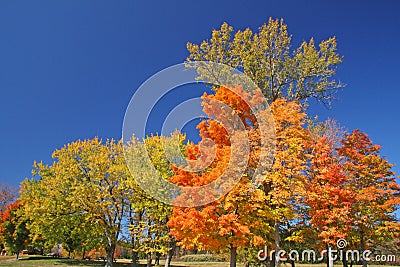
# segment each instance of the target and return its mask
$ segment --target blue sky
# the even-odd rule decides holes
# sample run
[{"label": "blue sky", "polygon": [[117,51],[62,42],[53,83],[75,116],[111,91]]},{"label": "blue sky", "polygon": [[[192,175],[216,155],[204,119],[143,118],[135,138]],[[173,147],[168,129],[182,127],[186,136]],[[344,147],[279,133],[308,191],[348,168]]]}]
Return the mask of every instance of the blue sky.
[{"label": "blue sky", "polygon": [[333,117],[349,130],[357,128],[368,133],[373,141],[383,146],[382,154],[391,162],[398,165],[400,161],[399,138],[399,106],[400,89],[398,84],[400,55],[400,1],[207,1],[104,1],[100,0],[70,1],[27,1],[1,0],[0,8],[0,181],[16,185],[29,175],[34,160],[50,163],[52,151],[71,141],[97,136],[120,139],[125,110],[136,88],[149,77],[164,68],[184,61],[188,54],[185,47],[188,41],[197,43],[209,37],[212,29],[217,28],[226,21],[237,30],[249,27],[255,30],[271,17],[285,19],[295,45],[314,36],[317,41],[333,36],[337,36],[339,52],[344,56],[344,62],[338,69],[337,77],[348,86],[338,94],[338,99],[329,110],[321,106],[311,106],[310,113],[319,114],[321,119]]}]

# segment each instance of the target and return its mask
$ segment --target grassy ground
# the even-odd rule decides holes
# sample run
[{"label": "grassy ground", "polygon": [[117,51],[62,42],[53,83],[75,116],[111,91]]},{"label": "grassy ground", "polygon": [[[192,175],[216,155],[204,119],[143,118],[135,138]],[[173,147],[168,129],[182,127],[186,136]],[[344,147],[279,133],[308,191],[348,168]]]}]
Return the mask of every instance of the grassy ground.
[{"label": "grassy ground", "polygon": [[[63,267],[97,267],[104,266],[104,262],[100,261],[84,261],[78,260],[58,259],[42,257],[21,257],[20,260],[16,260],[15,257],[0,257],[0,266],[9,267],[52,267],[56,266]],[[225,267],[229,265],[228,263],[218,262],[219,263],[207,262],[173,262],[170,266],[177,267],[199,267],[203,266],[214,267]],[[116,267],[127,267],[131,266],[129,260],[119,260],[113,265]],[[141,266],[146,266],[145,261],[141,261]],[[238,267],[243,267],[239,263]],[[161,261],[162,266],[165,264]]]},{"label": "grassy ground", "polygon": [[[62,259],[57,259],[42,257],[28,257],[24,256],[20,260],[16,260],[15,257],[0,257],[0,266],[9,267],[52,267],[56,266],[63,267],[91,267],[104,266],[104,262],[98,261],[85,261]],[[182,262],[174,261],[171,266],[176,267],[198,267],[202,266],[215,267],[224,267],[229,266],[229,263],[219,262]],[[129,260],[118,260],[114,267],[126,267],[130,266]],[[325,264],[296,264],[296,267],[325,267]],[[382,267],[386,265],[369,265],[369,267]],[[145,266],[145,262],[143,261],[141,266]],[[238,267],[242,267],[244,266],[238,263]],[[361,266],[355,265],[352,267],[359,267]],[[287,263],[286,267],[290,267]],[[164,262],[161,262],[162,266]],[[339,267],[340,265],[334,265]],[[282,267],[285,267],[283,264]]]}]

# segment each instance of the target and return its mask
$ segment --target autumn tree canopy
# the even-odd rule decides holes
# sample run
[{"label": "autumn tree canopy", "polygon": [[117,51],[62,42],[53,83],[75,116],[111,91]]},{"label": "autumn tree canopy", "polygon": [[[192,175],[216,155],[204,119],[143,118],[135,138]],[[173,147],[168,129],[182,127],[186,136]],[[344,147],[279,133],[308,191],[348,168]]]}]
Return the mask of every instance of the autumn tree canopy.
[{"label": "autumn tree canopy", "polygon": [[[294,48],[286,25],[282,19],[275,19],[270,18],[268,22],[260,27],[258,32],[254,34],[251,29],[240,30],[234,33],[233,27],[224,22],[219,30],[213,30],[209,40],[205,40],[198,44],[188,43],[187,48],[190,54],[186,62],[201,61],[210,61],[216,63],[222,63],[239,70],[252,79],[261,90],[268,101],[272,102],[279,98],[284,98],[288,100],[303,100],[314,98],[327,104],[333,99],[338,88],[344,85],[335,79],[336,67],[342,62],[342,58],[337,52],[336,38],[332,37],[317,44],[312,37],[309,41],[303,41],[300,46]],[[214,80],[209,77],[215,75],[210,71],[205,71],[206,67],[201,65],[200,76],[206,80]]]},{"label": "autumn tree canopy", "polygon": [[95,243],[103,246],[107,253],[107,266],[112,266],[114,251],[121,232],[124,216],[129,206],[128,199],[129,192],[126,187],[128,172],[120,143],[109,139],[104,145],[100,139],[95,139],[73,142],[53,152],[54,164],[47,166],[38,163],[33,173],[38,175],[40,179],[25,180],[22,185],[21,194],[21,201],[24,206],[27,218],[32,221],[30,228],[36,235],[44,236],[50,240],[67,244],[71,246],[86,245]]},{"label": "autumn tree canopy", "polygon": [[[316,122],[308,117],[306,100],[313,99],[329,104],[342,84],[335,78],[336,68],[343,60],[337,52],[335,36],[317,44],[312,38],[295,47],[283,19],[270,19],[256,32],[248,29],[236,31],[225,22],[219,30],[213,30],[210,39],[197,44],[188,43],[187,67],[196,69],[199,80],[213,85],[214,93],[202,95],[202,105],[205,116],[197,126],[201,140],[197,144],[187,140],[186,135],[176,132],[169,136],[150,135],[141,140],[133,136],[123,141],[108,140],[104,142],[98,138],[72,142],[54,151],[52,164],[34,163],[33,178],[22,181],[19,199],[13,203],[14,193],[0,184],[0,239],[12,252],[19,253],[29,242],[42,241],[47,248],[61,243],[69,253],[99,247],[106,251],[107,267],[113,266],[114,252],[118,243],[123,243],[131,250],[133,266],[137,266],[139,256],[147,257],[147,266],[158,264],[161,256],[167,255],[165,267],[169,265],[176,247],[230,254],[230,266],[234,267],[240,257],[246,265],[279,267],[281,260],[275,253],[270,263],[259,261],[257,252],[265,246],[277,250],[296,247],[323,249],[332,248],[339,238],[346,238],[349,248],[363,250],[400,239],[400,224],[394,213],[400,204],[400,189],[391,165],[381,154],[381,147],[373,143],[368,135],[358,130],[348,134],[331,120]],[[226,67],[214,68],[217,63],[226,64]]]},{"label": "autumn tree canopy", "polygon": [[0,237],[4,242],[6,247],[11,253],[15,253],[17,260],[20,253],[24,249],[26,249],[29,243],[30,234],[27,228],[28,221],[22,217],[21,210],[21,204],[17,201],[7,205],[5,211],[0,213]]}]

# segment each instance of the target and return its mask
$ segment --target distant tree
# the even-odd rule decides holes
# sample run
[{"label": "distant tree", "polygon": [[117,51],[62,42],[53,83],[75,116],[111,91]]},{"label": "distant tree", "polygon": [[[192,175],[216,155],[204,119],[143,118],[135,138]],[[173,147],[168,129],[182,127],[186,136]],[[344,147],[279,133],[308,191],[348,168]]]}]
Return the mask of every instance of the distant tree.
[{"label": "distant tree", "polygon": [[0,181],[0,212],[3,212],[6,208],[7,204],[10,204],[15,198],[17,194],[17,189],[7,184],[2,184]]},{"label": "distant tree", "polygon": [[322,122],[318,122],[316,117],[316,120],[308,119],[308,126],[307,128],[310,134],[311,140],[314,144],[323,139],[325,139],[325,142],[331,145],[332,153],[337,153],[336,150],[338,148],[342,145],[342,141],[346,134],[346,129],[342,126],[334,119],[328,119]]}]

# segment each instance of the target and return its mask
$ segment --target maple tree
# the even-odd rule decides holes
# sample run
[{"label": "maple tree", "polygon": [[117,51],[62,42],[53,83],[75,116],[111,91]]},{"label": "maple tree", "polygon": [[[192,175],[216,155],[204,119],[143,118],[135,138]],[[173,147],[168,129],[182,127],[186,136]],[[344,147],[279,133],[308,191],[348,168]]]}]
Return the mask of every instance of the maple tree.
[{"label": "maple tree", "polygon": [[[393,164],[391,164],[384,158],[380,154],[381,147],[372,142],[368,135],[358,130],[354,130],[351,134],[346,135],[342,141],[342,145],[338,150],[339,155],[343,157],[345,174],[348,179],[348,186],[354,192],[355,200],[352,206],[352,211],[348,217],[352,220],[350,236],[353,243],[358,243],[361,252],[377,243],[382,243],[386,240],[392,240],[399,236],[399,223],[394,213],[397,207],[400,203],[400,187],[396,182],[395,174],[392,169]],[[367,262],[363,258],[363,265],[366,266]]]},{"label": "maple tree", "polygon": [[[277,138],[276,148],[274,154],[274,163],[263,184],[263,190],[267,196],[267,200],[269,207],[272,211],[272,221],[268,222],[274,227],[274,241],[275,251],[280,251],[281,231],[281,225],[289,225],[289,222],[299,218],[302,214],[298,214],[296,206],[301,203],[305,190],[305,171],[307,170],[306,143],[310,138],[308,132],[303,127],[305,122],[306,116],[301,105],[294,101],[289,102],[283,99],[277,99],[270,106],[275,122],[276,140]],[[279,264],[279,258],[275,257],[274,265]]]},{"label": "maple tree", "polygon": [[[310,144],[310,168],[307,173],[308,178],[306,199],[307,211],[309,221],[313,227],[313,231],[317,233],[322,243],[331,248],[339,238],[345,238],[348,242],[348,246],[356,249],[360,249],[360,253],[376,244],[382,244],[387,240],[394,240],[399,234],[399,224],[395,217],[394,212],[399,202],[399,187],[396,183],[394,173],[391,169],[393,165],[379,155],[381,146],[374,145],[366,134],[356,130],[349,134],[342,135],[332,134],[336,130],[317,135],[314,130],[314,138]],[[343,265],[347,267],[347,258],[343,257]],[[342,136],[339,145],[337,141],[337,136]],[[333,261],[327,261],[328,266],[333,266]],[[364,267],[367,261],[362,258]]]},{"label": "maple tree", "polygon": [[[323,245],[327,250],[331,249],[336,243],[338,239],[347,238],[352,222],[349,216],[352,210],[352,205],[354,204],[355,194],[348,186],[349,177],[347,177],[342,164],[337,154],[332,148],[331,141],[324,137],[321,137],[311,144],[311,164],[308,174],[308,182],[306,188],[306,203],[309,207],[308,214],[310,218],[310,222],[321,240]],[[328,254],[327,259],[327,265],[332,267],[333,263]]]},{"label": "maple tree", "polygon": [[[266,197],[263,190],[257,188],[250,194],[248,190],[252,189],[251,178],[258,161],[260,140],[258,121],[247,104],[235,91],[243,90],[239,86],[234,89],[221,86],[216,90],[215,95],[203,95],[203,109],[210,119],[201,121],[198,127],[202,141],[197,145],[190,143],[186,148],[190,169],[199,170],[194,172],[183,168],[173,167],[175,174],[170,180],[176,184],[183,186],[202,186],[221,178],[227,181],[239,173],[240,177],[238,183],[224,196],[209,204],[198,207],[173,207],[173,212],[167,225],[171,228],[171,234],[179,240],[179,244],[187,248],[196,248],[200,250],[230,251],[230,266],[236,266],[237,248],[248,246],[259,246],[265,243],[264,236],[272,229],[266,224],[270,214],[266,202]],[[250,148],[248,161],[243,163],[246,154],[242,147],[233,148],[231,141],[234,137],[249,140]],[[189,196],[180,196],[185,200],[191,199],[194,203],[199,198],[206,198],[211,196],[199,194],[194,189]],[[224,103],[233,109],[238,116],[233,120],[230,112],[223,113],[220,103]],[[258,92],[251,101],[257,102],[261,92]],[[202,169],[205,163],[211,162],[208,167]],[[245,173],[239,170],[244,163]],[[238,124],[242,123],[243,128],[238,127],[235,120]],[[236,129],[228,134],[229,128]],[[210,138],[215,145],[209,143]],[[232,159],[235,164],[229,164]],[[180,199],[175,200],[179,203]]]}]

